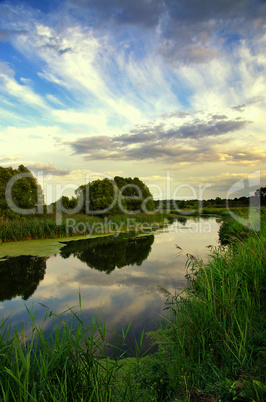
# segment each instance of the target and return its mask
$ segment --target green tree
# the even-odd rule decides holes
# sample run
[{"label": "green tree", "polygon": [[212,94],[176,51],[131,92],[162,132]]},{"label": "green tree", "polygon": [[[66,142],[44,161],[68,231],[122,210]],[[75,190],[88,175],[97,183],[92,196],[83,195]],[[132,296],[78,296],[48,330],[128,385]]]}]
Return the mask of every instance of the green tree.
[{"label": "green tree", "polygon": [[54,204],[59,204],[61,203],[64,208],[69,210],[73,209],[77,206],[78,200],[77,198],[72,196],[70,199],[68,196],[62,196],[60,200],[59,200]]},{"label": "green tree", "polygon": [[105,178],[107,179],[99,180],[99,179],[85,185],[80,186],[75,192],[80,196],[82,195],[84,200],[83,212],[86,213],[98,215],[99,214],[107,215],[111,213],[114,214],[121,213],[119,204],[122,203],[124,206],[123,198],[119,189],[116,184],[109,179]]},{"label": "green tree", "polygon": [[256,190],[255,195],[255,197],[260,197],[260,202],[262,206],[266,205],[266,186],[264,187],[260,187],[260,188]]},{"label": "green tree", "polygon": [[149,189],[140,179],[136,177],[133,180],[131,177],[125,178],[117,176],[114,179],[121,192],[124,197],[126,209],[129,212],[138,212],[155,211],[155,206],[154,201]]},{"label": "green tree", "polygon": [[[10,208],[10,201],[18,208],[25,209],[25,214],[29,210],[36,207],[39,204],[44,204],[44,199],[42,190],[36,179],[32,174],[30,170],[23,165],[19,165],[18,169],[14,169],[11,167],[6,168],[0,167],[0,214],[10,216],[13,212]],[[7,191],[9,187],[13,181],[12,191]]]}]

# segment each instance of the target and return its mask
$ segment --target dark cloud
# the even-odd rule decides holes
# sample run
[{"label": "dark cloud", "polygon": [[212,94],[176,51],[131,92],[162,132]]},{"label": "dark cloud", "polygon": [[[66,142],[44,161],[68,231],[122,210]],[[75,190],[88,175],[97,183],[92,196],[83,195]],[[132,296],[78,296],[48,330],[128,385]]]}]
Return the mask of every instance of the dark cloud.
[{"label": "dark cloud", "polygon": [[15,30],[9,29],[11,30],[5,29],[4,30],[0,30],[0,41],[7,41],[13,38],[14,37],[22,35],[26,35],[27,33],[27,31],[25,30]]},{"label": "dark cloud", "polygon": [[[155,26],[165,14],[173,21],[183,21],[186,23],[190,22],[194,23],[206,21],[213,19],[223,20],[227,18],[235,18],[240,19],[244,16],[250,17],[261,15],[261,8],[265,13],[265,2],[262,0],[204,0],[200,1],[197,0],[108,0],[69,0],[69,3],[76,7],[80,7],[84,10],[94,11],[101,19],[113,19],[122,24],[137,24],[149,26]],[[172,28],[168,26],[168,31]]]},{"label": "dark cloud", "polygon": [[237,105],[238,106],[233,106],[232,109],[240,112],[244,112],[245,109],[247,105],[250,105],[259,103],[263,102],[265,98],[260,96],[256,96],[258,97],[254,97],[247,100],[245,104]]},{"label": "dark cloud", "polygon": [[112,20],[121,24],[135,24],[149,27],[157,25],[160,17],[164,11],[165,5],[163,0],[133,0],[135,1],[127,0],[70,0],[69,3],[76,7],[77,6],[95,13],[100,20]]},{"label": "dark cloud", "polygon": [[28,168],[34,172],[38,172],[41,171],[45,174],[51,174],[57,176],[65,176],[71,173],[69,172],[71,171],[54,167],[52,164],[47,165],[39,163],[34,163],[36,164],[28,165],[27,166]]},{"label": "dark cloud", "polygon": [[243,112],[244,112],[246,105],[247,104],[241,104],[243,105],[233,106],[232,109],[242,113]]},{"label": "dark cloud", "polygon": [[174,139],[193,139],[213,136],[217,136],[243,129],[249,123],[244,120],[236,120],[218,121],[218,123],[216,118],[208,122],[204,122],[197,120],[179,127],[170,129],[165,128],[166,124],[162,124],[155,126],[146,126],[142,127],[137,130],[131,130],[130,134],[126,134],[113,138],[112,141],[127,144],[145,143],[160,140],[164,141]]},{"label": "dark cloud", "polygon": [[185,118],[187,117],[195,114],[195,112],[189,111],[185,112],[181,111],[173,111],[175,112],[171,112],[163,114],[160,117],[164,119],[167,119],[175,117],[178,118]]},{"label": "dark cloud", "polygon": [[166,133],[166,137],[193,138],[199,138],[211,136],[216,136],[226,134],[230,132],[238,131],[239,130],[245,128],[248,122],[244,120],[238,121],[232,120],[223,121],[217,122],[210,121],[206,123],[202,122],[191,124],[186,124],[181,127],[176,131],[170,132],[172,131]]},{"label": "dark cloud", "polygon": [[42,43],[41,48],[47,48],[55,51],[58,55],[62,55],[64,54],[72,51],[72,48],[70,47],[65,47],[62,41],[59,37],[52,37],[44,35],[40,35],[42,39]]},{"label": "dark cloud", "polygon": [[[226,120],[214,118],[214,119],[206,122],[196,119],[189,124],[185,124],[178,127],[167,128],[166,124],[154,124],[137,127],[126,134],[114,137],[100,136],[79,139],[75,141],[64,143],[74,150],[74,154],[83,154],[85,160],[100,160],[104,159],[117,160],[160,160],[163,162],[176,162],[203,163],[219,159],[219,144],[224,141],[228,144],[229,138],[224,139],[222,136],[245,128],[248,122],[243,120]],[[223,140],[216,140],[221,137]]]},{"label": "dark cloud", "polygon": [[176,66],[181,63],[205,63],[219,55],[219,46],[232,43],[239,42],[248,35],[252,37],[262,34],[266,13],[265,1],[259,0],[170,0],[69,0],[69,4],[76,9],[80,8],[82,14],[87,12],[89,17],[93,14],[100,25],[113,23],[113,27],[128,25],[134,26],[136,29],[144,27],[150,29],[160,28],[154,33],[158,38],[158,51],[170,65]]},{"label": "dark cloud", "polygon": [[220,120],[227,119],[227,116],[225,115],[212,115],[212,119],[216,120]]},{"label": "dark cloud", "polygon": [[112,140],[112,138],[105,136],[92,136],[94,137],[85,138],[76,140],[76,141],[69,144],[72,148],[73,149],[75,154],[88,154],[107,149],[111,149],[113,145]]}]

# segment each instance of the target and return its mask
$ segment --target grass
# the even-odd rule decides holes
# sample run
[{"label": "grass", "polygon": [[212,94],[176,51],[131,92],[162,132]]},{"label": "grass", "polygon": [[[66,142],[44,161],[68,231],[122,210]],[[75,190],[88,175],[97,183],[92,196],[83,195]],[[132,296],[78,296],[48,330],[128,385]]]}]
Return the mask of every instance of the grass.
[{"label": "grass", "polygon": [[0,353],[1,357],[0,376],[0,399],[11,401],[117,401],[125,402],[150,401],[188,402],[193,401],[266,401],[266,383],[265,368],[266,346],[266,266],[265,257],[266,235],[266,221],[264,213],[261,217],[261,228],[258,233],[247,228],[245,236],[241,235],[244,226],[237,226],[233,219],[226,221],[227,228],[232,234],[228,245],[212,249],[207,264],[188,254],[187,267],[188,287],[179,294],[168,296],[166,303],[166,315],[162,318],[161,327],[150,335],[159,346],[159,351],[144,358],[140,355],[141,344],[135,347],[135,358],[125,359],[122,345],[125,341],[128,329],[122,330],[122,337],[112,336],[116,340],[114,357],[110,359],[106,352],[106,340],[107,328],[95,319],[92,326],[86,326],[82,317],[82,310],[78,313],[71,309],[73,320],[68,325],[50,311],[46,319],[54,319],[57,323],[56,330],[47,337],[42,328],[35,326],[34,319],[31,315],[30,336],[18,330],[12,336],[7,322],[3,322],[0,331]]},{"label": "grass", "polygon": [[[105,323],[99,322],[98,317],[92,319],[93,323],[88,326],[84,324],[85,320],[82,313],[80,300],[80,307],[78,311],[73,308],[66,310],[72,314],[71,323],[66,323],[57,315],[50,310],[47,314],[44,322],[51,319],[56,322],[56,329],[47,336],[42,326],[35,326],[34,318],[28,309],[30,322],[27,328],[18,328],[11,336],[11,327],[7,320],[3,320],[0,326],[0,354],[1,358],[0,375],[0,399],[6,401],[107,401],[116,400],[119,395],[123,401],[130,392],[131,372],[131,367],[138,364],[140,357],[139,352],[142,344],[136,344],[136,358],[122,359],[124,353],[121,346],[125,340],[129,327],[123,331],[121,336],[112,333],[115,343],[114,345],[109,345],[114,352],[111,360],[107,355],[107,350],[106,337],[109,331],[105,328]],[[127,386],[120,387],[126,378]]]},{"label": "grass", "polygon": [[[222,247],[213,249],[210,259],[206,264],[192,256],[188,256],[188,275],[189,287],[180,294],[169,297],[167,306],[169,314],[165,319],[165,325],[158,331],[152,334],[160,346],[159,353],[156,357],[158,367],[165,371],[162,381],[166,384],[162,400],[170,400],[174,398],[180,401],[264,401],[266,397],[265,359],[266,355],[266,264],[265,260],[266,228],[264,214],[260,232],[249,231],[243,240],[240,235],[233,240],[233,244],[226,248]],[[235,222],[229,221],[226,226],[234,229],[234,235],[236,230]]]},{"label": "grass", "polygon": [[163,225],[166,219],[173,220],[172,217],[166,214],[143,214],[132,215],[117,215],[106,218],[102,218],[83,214],[71,215],[66,215],[62,217],[62,222],[58,224],[55,216],[44,215],[40,216],[37,215],[20,217],[12,220],[8,219],[0,218],[0,242],[5,242],[35,239],[60,238],[64,237],[94,234],[114,233],[118,231],[124,232],[132,230],[138,232],[156,229]]}]

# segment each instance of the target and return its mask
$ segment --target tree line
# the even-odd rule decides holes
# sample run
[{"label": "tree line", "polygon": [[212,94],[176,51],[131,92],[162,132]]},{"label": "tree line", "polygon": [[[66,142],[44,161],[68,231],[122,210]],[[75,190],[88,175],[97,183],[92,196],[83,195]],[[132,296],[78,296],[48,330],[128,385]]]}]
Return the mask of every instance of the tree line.
[{"label": "tree line", "polygon": [[149,212],[154,211],[155,207],[153,197],[148,187],[138,177],[132,178],[127,178],[116,176],[113,181],[107,178],[100,180],[96,180],[80,186],[75,191],[76,196],[69,197],[63,196],[51,205],[49,209],[44,203],[43,191],[35,178],[27,167],[20,165],[17,169],[0,167],[0,216],[14,217],[17,215],[12,209],[12,205],[15,205],[16,209],[26,210],[32,213],[34,208],[41,204],[45,207],[44,212],[48,210],[54,212],[56,209],[60,209],[64,213],[80,213],[106,215],[111,214]]},{"label": "tree line", "polygon": [[[160,210],[164,211],[170,208],[189,209],[198,209],[200,205],[205,208],[219,207],[225,208],[228,200],[217,197],[216,198],[202,201],[196,200],[160,200],[154,201],[151,193],[147,185],[137,177],[136,178],[115,176],[113,180],[106,178],[101,180],[99,179],[80,186],[75,190],[75,196],[69,197],[63,196],[50,206],[49,210],[54,211],[59,209],[64,213],[73,213],[78,212],[92,215],[96,214],[105,216],[111,214],[128,213],[151,212],[155,210]],[[14,205],[21,210],[27,210],[27,213],[34,213],[34,209],[40,204],[44,206],[44,212],[48,212],[44,202],[43,190],[29,169],[22,164],[16,169],[9,167],[0,167],[0,216],[4,216],[12,218],[18,216],[9,205]],[[266,205],[266,186],[258,188],[252,197],[240,197],[229,200],[229,205],[233,207],[237,207],[248,206],[251,198],[259,200],[262,206]],[[10,185],[13,179],[13,184],[11,189]]]}]

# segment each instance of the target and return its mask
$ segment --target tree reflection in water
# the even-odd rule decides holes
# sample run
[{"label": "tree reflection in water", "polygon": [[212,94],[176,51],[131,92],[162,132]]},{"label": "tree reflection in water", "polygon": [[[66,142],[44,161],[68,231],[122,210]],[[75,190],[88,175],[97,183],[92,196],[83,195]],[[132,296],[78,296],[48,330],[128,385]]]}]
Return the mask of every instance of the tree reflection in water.
[{"label": "tree reflection in water", "polygon": [[18,257],[11,257],[6,260],[0,261],[0,301],[9,300],[17,296],[21,296],[26,301],[35,291],[40,281],[44,279],[47,257],[25,256],[20,256]]},{"label": "tree reflection in water", "polygon": [[63,258],[67,258],[71,255],[73,255],[92,268],[105,272],[109,274],[116,268],[121,268],[130,265],[141,265],[143,261],[148,258],[154,239],[153,235],[127,238],[116,238],[104,237],[87,240],[74,241],[68,242],[68,244],[61,249],[60,253]]}]

